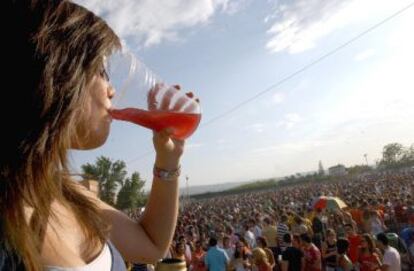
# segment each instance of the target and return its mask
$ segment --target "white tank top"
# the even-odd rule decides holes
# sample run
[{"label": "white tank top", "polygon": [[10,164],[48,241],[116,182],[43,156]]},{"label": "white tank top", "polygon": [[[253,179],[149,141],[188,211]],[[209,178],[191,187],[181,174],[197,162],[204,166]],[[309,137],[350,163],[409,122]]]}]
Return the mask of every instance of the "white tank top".
[{"label": "white tank top", "polygon": [[44,270],[47,271],[97,271],[95,270],[104,271],[127,271],[126,267],[120,254],[116,248],[109,242],[106,242],[100,254],[91,262],[86,265],[79,267],[74,267],[66,268],[68,267],[50,266],[46,266]]}]

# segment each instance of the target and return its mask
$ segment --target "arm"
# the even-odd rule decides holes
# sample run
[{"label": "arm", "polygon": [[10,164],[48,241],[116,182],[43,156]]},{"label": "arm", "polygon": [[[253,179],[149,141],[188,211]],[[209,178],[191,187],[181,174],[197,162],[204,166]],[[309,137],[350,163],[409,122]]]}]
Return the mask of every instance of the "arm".
[{"label": "arm", "polygon": [[235,268],[235,263],[236,259],[233,258],[230,262],[228,266],[228,270],[234,270]]},{"label": "arm", "polygon": [[381,270],[384,271],[388,271],[390,267],[390,263],[392,262],[392,258],[391,260],[389,253],[388,255],[387,252],[385,252],[383,258],[383,262],[381,266]]},{"label": "arm", "polygon": [[315,266],[318,267],[322,266],[321,256],[319,254],[316,258],[315,262]]},{"label": "arm", "polygon": [[[98,204],[101,209],[106,220],[111,226],[110,235],[111,240],[126,260],[133,262],[153,263],[164,257],[168,249],[174,233],[178,212],[178,178],[166,181],[154,177],[150,196],[144,213],[137,224],[121,212],[101,201]],[[179,165],[180,156],[183,154],[184,142],[171,139],[167,131],[162,132],[154,134],[154,145],[157,153],[155,165],[160,168],[167,170],[175,170]]]},{"label": "arm", "polygon": [[225,264],[226,270],[231,270],[231,263],[229,258],[225,252],[224,254],[225,260]]},{"label": "arm", "polygon": [[275,265],[276,265],[275,260],[273,253],[270,249],[267,248],[268,253],[269,263],[272,269],[273,269]]},{"label": "arm", "polygon": [[321,264],[321,256],[320,252],[312,249],[311,252],[311,257],[312,258],[308,259],[308,263],[313,267],[320,268]]},{"label": "arm", "polygon": [[327,246],[325,242],[323,242],[322,244],[321,255],[322,253],[322,258],[324,258],[324,259],[330,256],[330,252],[329,254],[325,253],[327,252]]},{"label": "arm", "polygon": [[226,255],[228,254],[223,251],[225,250],[221,251],[223,252],[222,254],[223,260],[227,268],[228,268],[230,263],[230,258]]},{"label": "arm", "polygon": [[328,249],[328,246],[326,242],[323,242],[322,245],[322,259],[325,259],[331,256],[333,256],[337,254],[337,252],[335,251],[331,251],[333,252],[326,253]]},{"label": "arm", "polygon": [[347,259],[342,255],[339,260],[338,265],[340,267],[344,270],[346,271],[350,271],[351,270],[349,265]]},{"label": "arm", "polygon": [[289,263],[288,261],[284,261],[284,259],[281,263],[281,270],[284,271],[288,271]]}]

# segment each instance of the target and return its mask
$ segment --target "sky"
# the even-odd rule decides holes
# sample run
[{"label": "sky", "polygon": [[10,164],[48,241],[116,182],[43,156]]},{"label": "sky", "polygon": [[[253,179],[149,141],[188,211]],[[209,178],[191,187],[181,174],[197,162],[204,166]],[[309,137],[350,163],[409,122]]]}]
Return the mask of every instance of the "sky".
[{"label": "sky", "polygon": [[[185,175],[191,186],[245,181],[276,177],[317,170],[320,160],[326,169],[339,163],[348,166],[365,163],[364,153],[371,165],[381,158],[382,146],[395,141],[407,146],[414,143],[414,39],[411,29],[414,24],[414,8],[412,0],[347,0],[285,0],[156,0],[76,0],[81,4],[105,19],[131,51],[168,83],[181,85],[184,90],[191,90],[201,99],[202,121],[196,133],[187,140],[185,153],[182,159],[181,187],[185,185]],[[71,158],[74,171],[80,171],[81,164],[92,163],[101,155],[126,161],[128,172],[138,171],[147,182],[146,187],[150,187],[155,154],[152,150],[152,135],[149,130],[129,123],[113,121],[111,134],[104,146],[92,151],[72,151]],[[402,11],[387,21],[383,21],[399,11]],[[341,46],[340,50],[329,53]]]}]

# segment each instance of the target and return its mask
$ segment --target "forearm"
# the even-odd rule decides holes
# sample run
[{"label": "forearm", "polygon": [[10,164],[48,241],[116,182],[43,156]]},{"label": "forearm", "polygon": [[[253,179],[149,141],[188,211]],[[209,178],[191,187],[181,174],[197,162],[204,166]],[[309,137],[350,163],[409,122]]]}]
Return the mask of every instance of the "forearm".
[{"label": "forearm", "polygon": [[140,224],[156,247],[164,254],[167,250],[174,234],[178,213],[178,179],[174,180],[161,180],[155,177],[154,178],[151,191],[145,211],[140,222]]}]

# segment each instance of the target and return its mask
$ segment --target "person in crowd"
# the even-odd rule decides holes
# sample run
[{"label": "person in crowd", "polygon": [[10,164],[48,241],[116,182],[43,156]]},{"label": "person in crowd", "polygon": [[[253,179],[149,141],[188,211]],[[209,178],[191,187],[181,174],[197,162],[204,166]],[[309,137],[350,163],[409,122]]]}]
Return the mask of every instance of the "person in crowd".
[{"label": "person in crowd", "polygon": [[385,233],[381,233],[376,236],[376,237],[378,248],[383,252],[383,256],[381,268],[382,271],[401,271],[401,260],[399,252],[393,247],[392,248],[389,244],[389,240],[386,234]]},{"label": "person in crowd", "polygon": [[[342,214],[341,219],[342,217],[341,222],[338,228],[336,229],[338,237],[339,236],[344,237],[346,236],[345,229],[344,229],[343,235],[342,233],[342,226],[345,228],[344,225],[349,224],[351,224],[355,230],[356,229],[358,228],[358,225],[354,219],[350,212],[344,210],[339,213]],[[341,230],[341,233],[339,233],[339,230]]]},{"label": "person in crowd", "polygon": [[281,267],[281,271],[305,271],[305,261],[304,254],[301,249],[300,241],[300,237],[297,235],[293,235],[293,239],[291,234],[287,233],[284,237],[284,242],[287,246],[285,250],[282,255]]},{"label": "person in crowd", "polygon": [[[225,231],[226,235],[230,237],[230,246],[234,247],[237,241],[239,241],[239,238],[235,233],[233,226],[229,225],[226,225]],[[236,222],[235,224],[237,224]]]},{"label": "person in crowd", "polygon": [[374,236],[375,236],[378,234],[386,231],[386,227],[382,219],[379,215],[378,211],[374,210],[371,210],[369,220],[369,233]]},{"label": "person in crowd", "polygon": [[273,270],[274,266],[275,268],[275,259],[273,253],[273,252],[268,246],[266,238],[262,237],[258,237],[256,240],[257,247],[258,247],[264,250],[266,254],[268,261],[268,262]]},{"label": "person in crowd", "polygon": [[411,255],[412,259],[414,259],[414,233],[412,233],[411,236],[411,243],[410,241],[409,251]]},{"label": "person in crowd", "polygon": [[272,223],[271,217],[267,216],[263,219],[264,226],[262,231],[262,235],[266,240],[269,248],[272,252],[274,258],[276,254],[277,256],[277,242],[278,238],[277,234],[277,230],[276,225],[275,227]]},{"label": "person in crowd", "polygon": [[283,251],[286,247],[286,246],[283,242],[283,238],[285,234],[290,233],[290,232],[289,228],[287,224],[288,218],[286,214],[282,214],[281,217],[280,221],[277,226],[278,245],[280,249],[280,251]]},{"label": "person in crowd", "polygon": [[190,263],[190,262],[189,258],[186,257],[185,252],[185,244],[181,242],[177,242],[175,247],[174,254],[174,258],[182,260],[186,262],[187,269],[189,267]]},{"label": "person in crowd", "polygon": [[249,248],[255,248],[256,246],[256,241],[254,233],[251,230],[251,226],[250,228],[249,224],[245,224],[244,227],[244,236],[243,234],[244,239],[248,244]]},{"label": "person in crowd", "polygon": [[206,268],[204,260],[205,254],[206,254],[202,246],[202,242],[199,240],[197,240],[195,244],[195,249],[192,254],[191,261],[191,270],[194,271],[207,271]]},{"label": "person in crowd", "polygon": [[337,263],[337,253],[336,238],[336,234],[334,230],[329,228],[326,232],[326,236],[327,236],[326,240],[322,245],[322,257],[326,267],[326,271],[335,271]]},{"label": "person in crowd", "polygon": [[258,219],[251,218],[250,220],[249,218],[248,225],[250,230],[254,235],[255,239],[257,237],[261,237],[262,235],[262,230],[258,222]]},{"label": "person in crowd", "polygon": [[362,239],[360,235],[356,233],[354,228],[352,224],[347,224],[345,225],[346,237],[349,243],[349,248],[348,255],[353,264],[355,264],[358,260],[358,254]]},{"label": "person in crowd", "polygon": [[322,248],[322,241],[324,240],[325,234],[325,226],[322,221],[322,210],[320,209],[316,209],[315,212],[315,216],[313,217],[312,224],[312,229],[314,234],[313,237],[313,241],[316,246],[320,249]]},{"label": "person in crowd", "polygon": [[300,235],[300,234],[309,233],[309,229],[304,220],[302,217],[296,214],[294,216],[292,227],[292,233]]},{"label": "person in crowd", "polygon": [[348,250],[350,244],[348,240],[344,238],[339,238],[337,241],[337,265],[336,270],[339,271],[350,271],[354,270],[354,266],[352,262],[346,254]]},{"label": "person in crowd", "polygon": [[243,242],[238,241],[237,243],[236,241],[235,251],[231,261],[230,268],[231,270],[240,271],[244,271],[248,270],[251,266],[249,259],[249,255],[245,249]]},{"label": "person in crowd", "polygon": [[378,271],[380,268],[382,264],[377,250],[374,241],[371,236],[372,235],[367,234],[363,234],[362,236],[360,249],[358,261],[359,270],[362,271]]},{"label": "person in crowd", "polygon": [[234,253],[234,248],[231,244],[231,240],[229,236],[224,236],[223,239],[223,249],[230,260],[233,257]]},{"label": "person in crowd", "polygon": [[272,268],[268,260],[266,252],[262,249],[258,247],[252,250],[252,265],[253,263],[252,270],[255,271],[272,271]]},{"label": "person in crowd", "polygon": [[205,264],[208,271],[226,271],[230,262],[230,260],[227,256],[226,252],[222,249],[217,246],[217,239],[213,237],[209,239],[209,248],[205,257]]},{"label": "person in crowd", "polygon": [[184,249],[184,254],[186,263],[189,264],[191,261],[192,252],[192,248],[190,244],[190,243],[187,242],[185,236],[183,235],[178,238],[178,243],[181,243],[183,245]]},{"label": "person in crowd", "polygon": [[313,244],[309,235],[305,233],[300,235],[301,242],[305,260],[305,270],[308,271],[322,271],[322,267],[321,254],[319,249]]}]

